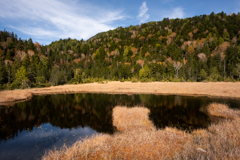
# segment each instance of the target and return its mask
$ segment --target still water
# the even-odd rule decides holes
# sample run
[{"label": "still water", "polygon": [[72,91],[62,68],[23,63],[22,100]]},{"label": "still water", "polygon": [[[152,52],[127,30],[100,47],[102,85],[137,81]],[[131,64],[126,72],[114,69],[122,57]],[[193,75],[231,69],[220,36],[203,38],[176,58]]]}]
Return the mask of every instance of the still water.
[{"label": "still water", "polygon": [[207,97],[192,97],[173,95],[146,95],[142,94],[138,95],[121,95],[99,94],[69,94],[65,95],[59,95],[37,96],[33,97],[30,101],[22,102],[18,103],[13,106],[0,106],[0,159],[40,159],[47,149],[58,149],[64,145],[70,145],[83,138],[100,133],[106,133],[110,134],[114,133],[114,128],[112,124],[112,109],[117,105],[133,107],[131,106],[143,106],[149,108],[151,112],[149,116],[157,128],[163,128],[167,126],[176,127],[180,129],[191,131],[193,129],[207,127],[210,123],[210,119],[203,111],[207,105],[213,102],[218,102],[227,104],[233,108],[240,108],[240,99],[209,98]]}]

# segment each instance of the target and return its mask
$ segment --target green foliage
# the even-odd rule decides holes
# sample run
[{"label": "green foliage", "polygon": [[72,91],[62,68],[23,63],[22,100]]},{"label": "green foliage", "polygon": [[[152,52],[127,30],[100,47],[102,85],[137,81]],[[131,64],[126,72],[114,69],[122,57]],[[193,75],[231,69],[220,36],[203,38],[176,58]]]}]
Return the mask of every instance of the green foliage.
[{"label": "green foliage", "polygon": [[57,66],[55,65],[52,70],[50,80],[50,84],[53,85],[59,85],[64,84],[68,81],[67,78],[67,74],[66,70],[61,69]]},{"label": "green foliage", "polygon": [[238,63],[234,69],[234,75],[238,77],[239,81],[240,79],[240,62],[239,65]]},{"label": "green foliage", "polygon": [[[0,46],[0,80],[1,88],[15,88],[38,87],[49,85],[56,85],[68,83],[78,84],[95,82],[104,83],[106,79],[130,81],[135,82],[140,81],[144,82],[151,81],[171,81],[176,82],[189,80],[190,81],[202,81],[206,80],[215,81],[223,80],[228,81],[234,81],[240,78],[237,66],[240,62],[240,40],[238,32],[240,29],[240,15],[229,16],[222,12],[217,14],[213,13],[209,16],[204,15],[180,19],[173,19],[165,18],[161,21],[145,23],[139,26],[122,27],[97,34],[86,41],[73,39],[61,39],[45,46],[33,43],[33,39],[23,40],[10,32],[5,31],[0,31],[0,41],[3,42]],[[23,65],[27,73],[24,80],[20,82],[18,73]],[[174,61],[183,63],[181,69],[174,67]],[[34,55],[23,57],[29,50],[34,51]],[[219,47],[224,41],[228,41],[230,45],[225,52],[226,43]],[[199,55],[206,55],[206,57],[199,57]],[[188,36],[191,31],[192,35]],[[148,56],[144,55],[149,52]]]},{"label": "green foliage", "polygon": [[220,79],[220,75],[218,69],[215,67],[213,67],[211,71],[211,73],[209,77],[208,76],[209,81],[217,81],[218,79],[219,77]]},{"label": "green foliage", "polygon": [[228,32],[227,31],[223,33],[223,39],[226,41],[230,41],[230,36]]},{"label": "green foliage", "polygon": [[14,87],[12,88],[20,86],[21,88],[25,88],[30,87],[28,78],[27,77],[28,73],[25,67],[23,66],[22,65],[19,69],[18,71],[17,69],[16,76],[15,74],[16,79],[12,86]]},{"label": "green foliage", "polygon": [[[82,74],[81,69],[75,69],[74,76],[75,77],[71,80],[72,82],[70,83],[74,83],[77,84],[82,82],[82,77],[85,78],[85,72],[83,72]],[[83,73],[83,77],[82,75]]]},{"label": "green foliage", "polygon": [[148,79],[150,75],[150,71],[147,65],[144,65],[144,68],[140,69],[139,74],[139,78],[142,80]]},{"label": "green foliage", "polygon": [[100,50],[98,49],[95,54],[94,59],[99,59],[100,57]]},{"label": "green foliage", "polygon": [[123,56],[125,61],[129,61],[133,53],[132,54],[131,47],[127,46],[124,50]]},{"label": "green foliage", "polygon": [[202,68],[199,74],[199,80],[203,81],[204,80],[207,78],[207,74],[205,70],[203,69]]},{"label": "green foliage", "polygon": [[131,82],[135,83],[133,82],[138,82],[138,79],[136,77],[133,77],[131,78]]},{"label": "green foliage", "polygon": [[219,37],[218,41],[218,45],[222,44],[224,41],[225,40],[221,37]]},{"label": "green foliage", "polygon": [[45,82],[45,77],[43,76],[37,76],[36,78],[35,76],[36,83],[40,84]]}]

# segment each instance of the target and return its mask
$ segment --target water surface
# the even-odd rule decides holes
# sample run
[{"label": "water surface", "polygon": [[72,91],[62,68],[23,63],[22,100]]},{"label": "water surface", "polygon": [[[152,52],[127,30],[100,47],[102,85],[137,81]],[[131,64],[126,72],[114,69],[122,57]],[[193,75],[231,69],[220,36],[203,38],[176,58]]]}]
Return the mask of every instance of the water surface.
[{"label": "water surface", "polygon": [[203,112],[207,105],[213,102],[218,102],[227,104],[233,108],[239,108],[240,104],[240,99],[234,99],[199,97],[193,97],[173,95],[121,95],[99,94],[69,94],[65,95],[34,96],[30,101],[17,103],[13,107],[7,106],[0,106],[0,159],[40,159],[44,152],[48,149],[60,148],[64,145],[70,145],[82,138],[100,133],[106,133],[110,134],[114,133],[114,128],[112,124],[112,110],[116,105],[129,106],[144,106],[150,109],[151,112],[149,116],[157,128],[163,128],[167,126],[174,127],[185,130],[190,130],[198,128],[206,128],[210,123],[210,118]]}]

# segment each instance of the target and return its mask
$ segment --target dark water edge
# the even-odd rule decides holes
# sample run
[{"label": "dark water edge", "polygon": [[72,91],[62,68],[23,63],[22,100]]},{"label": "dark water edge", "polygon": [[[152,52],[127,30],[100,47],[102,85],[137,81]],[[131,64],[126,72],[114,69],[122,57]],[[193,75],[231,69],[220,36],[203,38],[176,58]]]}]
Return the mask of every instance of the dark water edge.
[{"label": "dark water edge", "polygon": [[211,123],[209,117],[203,112],[207,105],[213,102],[223,103],[228,105],[232,108],[240,108],[240,99],[220,98],[198,97],[171,95],[149,95],[145,94],[135,95],[127,95],[95,94],[86,93],[86,94],[65,94],[42,96],[35,96],[29,101],[17,103],[12,107],[0,106],[0,159],[39,159],[44,153],[46,149],[60,148],[64,145],[70,145],[82,138],[100,133],[106,133],[110,134],[114,133],[114,128],[112,124],[112,110],[116,105],[132,107],[133,106],[143,106],[148,108],[151,110],[149,117],[153,122],[157,128],[164,128],[167,126],[189,131],[193,129],[201,128],[205,128]]}]

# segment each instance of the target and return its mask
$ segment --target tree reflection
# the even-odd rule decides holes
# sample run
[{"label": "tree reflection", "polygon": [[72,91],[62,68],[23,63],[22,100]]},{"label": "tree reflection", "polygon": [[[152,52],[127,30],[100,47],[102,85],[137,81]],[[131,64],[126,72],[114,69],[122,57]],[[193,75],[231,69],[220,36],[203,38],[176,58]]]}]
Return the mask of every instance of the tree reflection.
[{"label": "tree reflection", "polygon": [[[189,130],[207,127],[210,121],[207,115],[199,111],[213,101],[212,99],[204,97],[188,97],[171,95],[166,96],[160,95],[121,95],[99,94],[92,94],[88,93],[86,94],[77,94],[38,96],[33,97],[30,101],[17,103],[12,107],[0,107],[0,140],[6,140],[10,138],[14,138],[20,132],[27,130],[32,130],[33,128],[45,123],[50,123],[54,126],[71,129],[73,128],[89,126],[90,127],[98,132],[109,133],[113,133],[112,116],[112,110],[116,105],[129,106],[129,107],[136,106],[144,106],[150,109],[151,112],[149,117],[158,128],[163,128],[167,126],[176,127],[180,129]],[[239,104],[239,101],[233,101],[233,104]],[[214,99],[215,102],[224,100]]]}]

